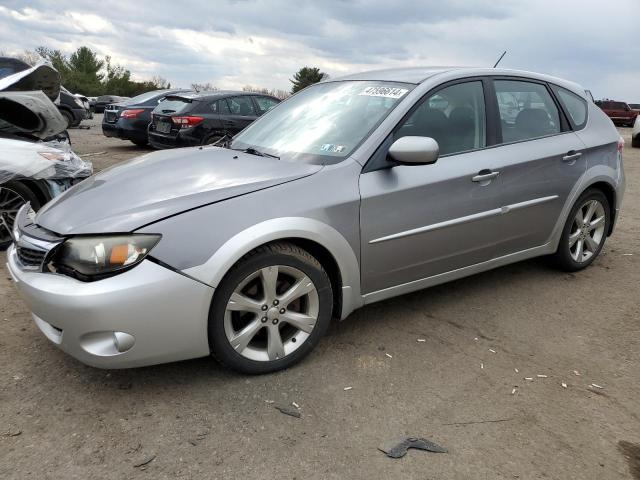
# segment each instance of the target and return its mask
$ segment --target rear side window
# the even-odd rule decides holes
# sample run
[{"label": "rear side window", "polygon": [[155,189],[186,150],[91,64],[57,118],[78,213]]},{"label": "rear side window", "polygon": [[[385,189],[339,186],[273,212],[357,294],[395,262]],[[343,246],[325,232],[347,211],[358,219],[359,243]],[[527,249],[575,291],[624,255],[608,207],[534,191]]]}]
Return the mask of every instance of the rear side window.
[{"label": "rear side window", "polygon": [[215,113],[223,115],[227,115],[230,114],[229,106],[228,105],[225,99],[222,99],[215,101],[211,104],[211,108],[213,111]]},{"label": "rear side window", "polygon": [[579,96],[561,87],[554,87],[554,90],[564,109],[571,119],[576,129],[583,128],[587,120],[587,102]]},{"label": "rear side window", "polygon": [[256,114],[253,103],[248,95],[243,97],[236,97],[228,98],[227,101],[229,105],[230,110],[233,115],[248,116],[255,116]]},{"label": "rear side window", "polygon": [[400,127],[396,133],[394,139],[400,138],[404,136],[424,136],[434,138],[438,143],[441,155],[453,154],[485,147],[486,143],[486,120],[483,87],[481,81],[471,81],[446,87],[429,96],[410,116]]},{"label": "rear side window", "polygon": [[276,106],[279,102],[276,100],[272,98],[266,97],[254,97],[258,105],[258,107],[261,111],[263,113],[267,112],[267,111]]},{"label": "rear side window", "polygon": [[494,82],[497,97],[501,123],[503,142],[507,143],[532,139],[560,133],[561,129],[560,120],[558,109],[545,85],[531,82],[516,80],[497,80]]}]

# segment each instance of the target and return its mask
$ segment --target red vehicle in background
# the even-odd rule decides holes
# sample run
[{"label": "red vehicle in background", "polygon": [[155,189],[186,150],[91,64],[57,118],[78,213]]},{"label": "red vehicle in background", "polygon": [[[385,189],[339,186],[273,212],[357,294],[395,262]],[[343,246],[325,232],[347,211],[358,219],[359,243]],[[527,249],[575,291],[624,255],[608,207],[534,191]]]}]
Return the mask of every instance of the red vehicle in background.
[{"label": "red vehicle in background", "polygon": [[601,100],[596,103],[616,125],[633,126],[636,118],[640,112],[634,110],[625,102],[609,100]]}]

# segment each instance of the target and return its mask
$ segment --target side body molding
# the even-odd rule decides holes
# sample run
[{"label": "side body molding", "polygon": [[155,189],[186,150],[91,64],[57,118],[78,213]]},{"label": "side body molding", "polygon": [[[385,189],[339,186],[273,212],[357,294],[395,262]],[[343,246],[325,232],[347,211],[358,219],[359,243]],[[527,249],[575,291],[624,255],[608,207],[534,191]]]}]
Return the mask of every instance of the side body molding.
[{"label": "side body molding", "polygon": [[255,248],[266,243],[287,238],[296,238],[314,241],[325,247],[332,254],[338,265],[342,279],[342,306],[341,319],[345,318],[354,310],[364,304],[360,289],[360,271],[357,257],[346,239],[334,228],[317,220],[301,217],[285,217],[268,220],[252,226],[238,233],[221,246],[206,262],[201,265],[185,269],[184,273],[202,282],[215,288],[230,268],[243,256]]}]

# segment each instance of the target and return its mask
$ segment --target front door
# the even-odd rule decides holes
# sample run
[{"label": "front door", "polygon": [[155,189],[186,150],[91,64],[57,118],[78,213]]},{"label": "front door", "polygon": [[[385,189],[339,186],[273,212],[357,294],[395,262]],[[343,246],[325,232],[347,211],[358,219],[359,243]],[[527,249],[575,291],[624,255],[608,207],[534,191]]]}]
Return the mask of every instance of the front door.
[{"label": "front door", "polygon": [[409,166],[401,165],[363,173],[360,178],[361,208],[361,242],[362,288],[364,294],[374,292],[489,260],[494,257],[496,240],[500,236],[501,222],[500,216],[502,180],[499,171],[495,169],[494,149],[487,149],[487,125],[483,84],[479,79],[447,86],[428,96],[398,127],[393,135],[381,148],[386,149],[396,139],[406,135],[433,137],[440,145],[440,157],[435,164]]}]

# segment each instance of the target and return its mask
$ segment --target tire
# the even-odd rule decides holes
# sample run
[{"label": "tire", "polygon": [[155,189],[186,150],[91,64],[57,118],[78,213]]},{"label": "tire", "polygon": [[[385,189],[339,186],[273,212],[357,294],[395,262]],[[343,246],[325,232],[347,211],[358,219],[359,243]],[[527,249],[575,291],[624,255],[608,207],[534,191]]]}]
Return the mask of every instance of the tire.
[{"label": "tire", "polygon": [[61,110],[60,112],[64,118],[67,124],[67,129],[73,126],[73,124],[74,120],[72,115],[67,111],[65,110]]},{"label": "tire", "polygon": [[[41,206],[37,196],[26,186],[18,182],[11,181],[0,185],[0,212],[11,229],[18,209],[29,200],[34,210],[38,210]],[[5,250],[11,244],[12,240],[10,234],[5,229],[3,224],[0,228],[0,250]],[[20,198],[24,201],[18,204]]]},{"label": "tire", "polygon": [[[225,276],[216,290],[209,314],[208,335],[212,355],[225,366],[239,372],[250,374],[263,374],[287,368],[298,362],[315,347],[328,328],[332,314],[333,296],[329,277],[319,262],[305,250],[288,243],[274,243],[257,248],[240,259]],[[287,317],[304,324],[304,331],[288,321]],[[299,286],[298,292],[307,292],[297,296],[291,295],[293,285]],[[241,306],[248,299],[252,310],[243,310]],[[266,285],[274,285],[274,295],[269,295]],[[231,345],[232,340],[237,340],[236,349]],[[231,301],[232,295],[241,301]],[[244,331],[245,335],[238,334]]]},{"label": "tire", "polygon": [[205,139],[202,143],[203,147],[205,145],[210,145],[215,143],[218,142],[224,138],[224,135],[214,134]]},{"label": "tire", "polygon": [[631,144],[633,148],[640,148],[640,135],[639,133],[636,137],[632,138],[632,142]]},{"label": "tire", "polygon": [[[571,210],[563,230],[557,251],[554,255],[554,259],[559,268],[569,272],[573,272],[584,269],[592,263],[600,253],[605,243],[611,220],[611,212],[608,199],[600,189],[588,189],[577,200]],[[596,207],[592,216],[585,220],[594,227],[580,228],[577,216],[580,210],[582,218],[590,213],[588,205],[593,202],[599,203],[600,207]],[[601,217],[604,217],[602,223],[598,222],[597,227],[593,226],[593,222]],[[582,249],[579,255],[580,242],[582,242]],[[585,237],[591,237],[591,242]]]},{"label": "tire", "polygon": [[148,141],[146,140],[130,140],[131,142],[137,146],[141,147],[145,147],[148,145]]}]

